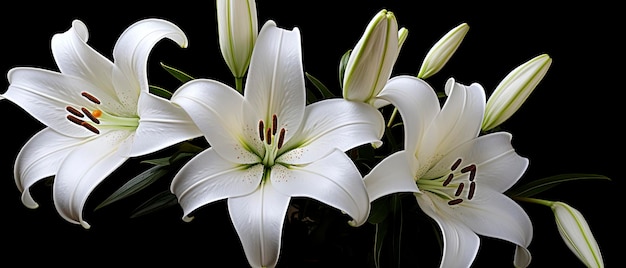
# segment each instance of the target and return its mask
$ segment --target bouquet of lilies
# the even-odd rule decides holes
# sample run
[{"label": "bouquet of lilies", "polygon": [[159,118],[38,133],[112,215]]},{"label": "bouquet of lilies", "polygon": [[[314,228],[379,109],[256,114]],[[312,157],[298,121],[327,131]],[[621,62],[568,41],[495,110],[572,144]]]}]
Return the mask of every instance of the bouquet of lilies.
[{"label": "bouquet of lilies", "polygon": [[312,74],[304,73],[300,29],[283,29],[277,21],[258,22],[255,1],[216,0],[218,34],[221,53],[232,74],[233,83],[189,76],[182,66],[161,66],[181,82],[179,88],[167,89],[150,85],[147,63],[153,45],[166,38],[185,48],[188,36],[174,23],[160,18],[143,19],[129,26],[116,41],[111,60],[88,46],[89,30],[81,20],[74,20],[67,31],[52,36],[51,47],[58,71],[19,66],[8,71],[9,87],[0,97],[15,104],[47,126],[30,138],[16,157],[14,168],[15,183],[27,208],[39,207],[28,189],[41,180],[52,179],[54,207],[63,219],[87,229],[91,227],[84,215],[85,204],[94,189],[128,160],[168,150],[168,157],[143,160],[151,166],[102,201],[97,209],[137,193],[158,180],[171,180],[170,187],[139,207],[136,214],[152,213],[164,207],[179,206],[183,212],[182,221],[192,221],[195,212],[218,200],[226,200],[230,218],[250,267],[274,267],[279,263],[284,222],[304,211],[293,198],[314,200],[340,212],[352,229],[367,224],[375,226],[372,267],[383,267],[392,243],[390,238],[402,225],[393,224],[404,200],[416,203],[423,216],[430,218],[440,239],[439,267],[470,267],[478,254],[481,236],[504,240],[516,245],[510,257],[515,267],[528,267],[532,260],[528,247],[534,234],[531,219],[518,202],[531,202],[552,209],[557,228],[567,247],[588,267],[604,267],[602,254],[582,213],[564,202],[539,199],[535,195],[562,183],[581,180],[608,180],[605,176],[593,174],[561,174],[519,185],[530,160],[517,154],[511,142],[512,135],[499,127],[517,111],[547,73],[553,59],[546,53],[533,57],[512,70],[493,91],[484,89],[478,82],[466,85],[449,78],[443,88],[433,88],[426,80],[440,71],[454,54],[470,28],[464,22],[443,35],[426,54],[416,75],[393,75],[393,68],[409,30],[399,27],[393,11],[381,9],[364,28],[361,39],[338,60],[340,93],[329,88]]}]

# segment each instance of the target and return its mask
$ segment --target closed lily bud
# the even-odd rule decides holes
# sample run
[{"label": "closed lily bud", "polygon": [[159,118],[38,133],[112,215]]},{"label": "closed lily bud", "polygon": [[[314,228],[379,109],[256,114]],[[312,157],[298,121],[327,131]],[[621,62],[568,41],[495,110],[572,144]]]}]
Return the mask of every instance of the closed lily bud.
[{"label": "closed lily bud", "polygon": [[378,94],[382,89],[391,75],[391,72],[398,56],[401,42],[400,37],[406,37],[407,30],[399,31],[397,21],[395,15],[391,12],[383,9],[377,13],[370,22],[361,38],[353,49],[350,55],[347,63],[343,80],[343,96],[345,99],[373,104]]},{"label": "closed lily bud", "polygon": [[551,65],[552,59],[546,54],[542,54],[532,59],[521,65],[512,71],[501,81],[487,101],[484,120],[482,126],[482,130],[487,131],[499,125],[510,117],[515,113],[543,78]]},{"label": "closed lily bud", "polygon": [[223,57],[235,78],[242,78],[246,72],[249,65],[251,55],[258,33],[258,26],[256,4],[254,0],[217,0],[216,3],[218,28],[219,44]]},{"label": "closed lily bud", "polygon": [[435,74],[443,68],[443,67],[452,56],[460,45],[469,29],[469,25],[466,23],[462,23],[451,30],[438,41],[428,52],[423,61],[418,74],[418,78],[425,79]]},{"label": "closed lily bud", "polygon": [[574,208],[562,202],[553,202],[551,207],[554,213],[558,230],[562,238],[570,250],[588,267],[604,267],[603,259],[598,245],[592,233],[588,224],[581,213]]}]

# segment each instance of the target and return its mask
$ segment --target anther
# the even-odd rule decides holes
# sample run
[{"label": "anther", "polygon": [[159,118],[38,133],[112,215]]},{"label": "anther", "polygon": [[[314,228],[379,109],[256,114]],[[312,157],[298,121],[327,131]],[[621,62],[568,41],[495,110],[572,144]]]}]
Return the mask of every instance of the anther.
[{"label": "anther", "polygon": [[271,129],[268,128],[267,131],[266,136],[267,134],[267,145],[270,145],[272,141],[272,138]]},{"label": "anther", "polygon": [[464,201],[461,199],[455,199],[453,200],[448,201],[448,205],[455,205],[460,203]]},{"label": "anther", "polygon": [[455,196],[459,196],[461,194],[464,187],[464,183],[460,183],[455,193]]},{"label": "anther", "polygon": [[468,199],[472,200],[471,199],[473,198],[476,186],[476,183],[472,181],[470,184],[470,187],[468,195]]},{"label": "anther", "polygon": [[86,122],[82,122],[81,125],[82,126],[96,134],[99,134],[99,130],[90,124]]},{"label": "anther", "polygon": [[452,173],[448,175],[447,179],[443,182],[443,186],[447,186],[451,181],[453,179],[454,175]]},{"label": "anther", "polygon": [[264,141],[264,125],[263,120],[260,120],[259,123],[259,127],[258,125],[259,131],[259,137],[261,141]]},{"label": "anther", "polygon": [[284,140],[285,133],[285,129],[283,128],[282,127],[279,135],[279,137],[277,147],[279,150],[282,147]]},{"label": "anther", "polygon": [[452,171],[456,169],[461,163],[462,159],[458,158],[460,159],[457,159],[453,165],[452,164],[451,169]]},{"label": "anther", "polygon": [[464,173],[472,171],[475,171],[476,170],[476,166],[473,164],[470,165],[465,167],[461,169],[461,172]]},{"label": "anther", "polygon": [[278,123],[277,120],[277,116],[278,115],[274,114],[272,120],[272,134],[275,135],[277,131],[277,127]]},{"label": "anther", "polygon": [[81,95],[86,98],[92,102],[96,104],[100,104],[101,103],[99,99],[98,99],[92,95],[86,92],[82,92]]},{"label": "anther", "polygon": [[82,125],[83,122],[84,124],[84,121],[75,117],[71,115],[67,115],[66,119],[67,118],[70,121],[78,125]]},{"label": "anther", "polygon": [[70,106],[67,106],[66,109],[67,111],[76,116],[81,118],[85,116],[81,113],[81,112],[74,108]]},{"label": "anther", "polygon": [[93,122],[97,124],[101,123],[100,122],[89,110],[83,107],[82,109],[81,107],[82,112],[89,117],[89,119]]}]

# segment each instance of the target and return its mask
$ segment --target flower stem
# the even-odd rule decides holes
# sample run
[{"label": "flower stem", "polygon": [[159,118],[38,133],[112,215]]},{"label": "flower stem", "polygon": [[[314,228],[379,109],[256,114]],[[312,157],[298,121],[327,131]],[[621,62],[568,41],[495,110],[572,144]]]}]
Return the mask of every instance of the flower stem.
[{"label": "flower stem", "polygon": [[243,91],[243,77],[235,77],[236,90],[240,93],[244,92]]},{"label": "flower stem", "polygon": [[538,204],[546,206],[551,207],[554,202],[546,200],[539,199],[526,197],[511,197],[514,199],[520,201],[531,203]]}]

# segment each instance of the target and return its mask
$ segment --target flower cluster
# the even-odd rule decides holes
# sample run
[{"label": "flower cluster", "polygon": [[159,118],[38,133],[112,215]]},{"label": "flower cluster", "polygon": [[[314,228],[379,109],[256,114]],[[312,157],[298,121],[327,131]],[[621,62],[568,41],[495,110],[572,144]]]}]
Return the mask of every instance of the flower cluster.
[{"label": "flower cluster", "polygon": [[[128,160],[172,148],[178,149],[171,157],[149,161],[154,167],[137,176],[101,203],[101,207],[133,194],[157,179],[171,177],[169,195],[183,211],[183,220],[192,221],[195,212],[218,200],[226,200],[230,218],[251,267],[276,267],[280,258],[283,227],[293,198],[311,198],[344,213],[353,228],[371,223],[381,228],[393,228],[391,212],[399,209],[397,199],[409,197],[438,227],[442,240],[440,267],[470,267],[479,252],[480,236],[504,240],[516,245],[511,257],[515,267],[528,267],[533,256],[528,248],[534,235],[531,220],[518,201],[548,206],[554,213],[558,230],[569,249],[588,267],[604,267],[601,252],[582,214],[564,202],[538,199],[534,195],[557,184],[573,180],[609,178],[591,174],[562,174],[523,185],[516,184],[527,170],[529,160],[517,153],[511,142],[513,135],[498,128],[520,108],[549,70],[553,58],[544,53],[514,68],[489,95],[479,82],[465,85],[449,77],[443,89],[434,89],[426,80],[440,71],[452,57],[470,29],[464,22],[443,35],[428,51],[416,75],[393,75],[393,69],[409,30],[399,27],[394,12],[384,9],[373,15],[360,40],[339,59],[340,96],[336,96],[314,76],[304,72],[300,28],[285,29],[272,19],[259,24],[255,1],[217,0],[216,5],[220,51],[234,78],[234,87],[218,80],[190,77],[180,67],[162,66],[182,83],[173,92],[149,84],[147,62],[154,44],[166,38],[186,48],[187,36],[174,22],[155,18],[143,19],[129,26],[115,42],[112,61],[89,46],[87,25],[76,19],[67,31],[52,36],[51,47],[58,71],[19,66],[8,71],[9,87],[0,97],[15,104],[46,126],[25,144],[15,160],[14,175],[24,206],[37,209],[38,204],[30,194],[31,185],[53,176],[53,201],[59,215],[71,223],[91,228],[84,216],[85,203],[97,186]],[[323,99],[308,99],[306,81],[313,83]],[[383,152],[378,149],[392,140],[399,130],[402,142]],[[374,256],[380,256],[386,243],[376,242]],[[387,232],[376,232],[376,241],[385,241]],[[206,148],[192,142],[199,139],[205,141]],[[374,258],[374,266],[380,266],[380,258]]]}]

